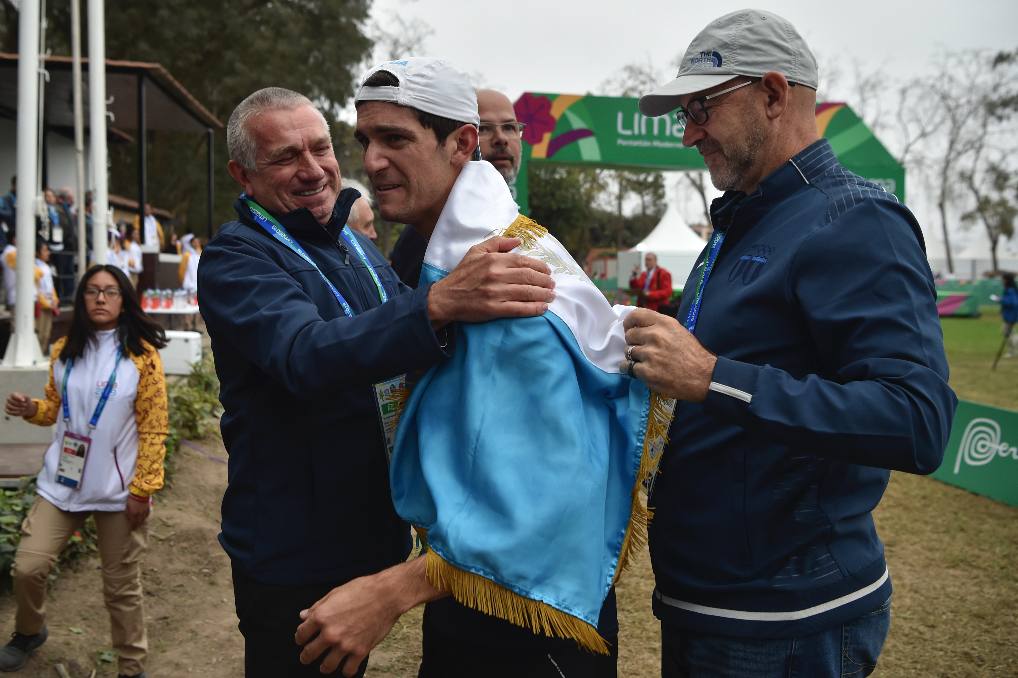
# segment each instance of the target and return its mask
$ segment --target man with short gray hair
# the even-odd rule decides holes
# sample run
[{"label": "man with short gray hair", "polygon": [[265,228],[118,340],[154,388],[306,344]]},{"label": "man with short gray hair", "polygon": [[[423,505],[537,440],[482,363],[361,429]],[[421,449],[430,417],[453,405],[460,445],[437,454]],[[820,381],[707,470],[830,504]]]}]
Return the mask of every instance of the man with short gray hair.
[{"label": "man with short gray hair", "polygon": [[649,117],[673,113],[684,127],[683,143],[700,151],[715,187],[726,192],[710,208],[714,234],[687,282],[677,319],[640,308],[625,318],[628,370],[656,391],[679,400],[649,504],[655,515],[648,529],[656,585],[652,608],[662,624],[662,676],[866,676],[874,669],[890,624],[891,581],[871,512],[882,498],[891,470],[930,474],[940,464],[957,400],[949,386],[933,281],[917,220],[892,194],[844,169],[816,128],[815,112],[818,71],[812,52],[790,22],[769,12],[742,9],[711,22],[688,46],[675,79],[639,99],[641,112]]},{"label": "man with short gray hair", "polygon": [[[452,354],[449,323],[541,314],[546,310],[553,284],[544,264],[509,252],[518,240],[494,238],[482,244],[443,280],[413,291],[403,285],[369,239],[345,226],[358,191],[341,188],[341,175],[325,119],[305,96],[278,87],[254,92],[237,107],[228,122],[229,173],[243,190],[234,206],[239,218],[224,225],[204,249],[198,271],[199,294],[221,384],[223,441],[229,454],[229,482],[223,501],[221,543],[231,559],[239,627],[245,639],[245,675],[269,678],[322,675],[320,662],[301,665],[293,636],[299,613],[336,586],[402,562],[410,551],[408,526],[395,514],[389,494],[387,461],[395,424],[391,405],[407,388],[407,374],[432,366]],[[348,676],[364,674],[367,657],[343,668]]]}]

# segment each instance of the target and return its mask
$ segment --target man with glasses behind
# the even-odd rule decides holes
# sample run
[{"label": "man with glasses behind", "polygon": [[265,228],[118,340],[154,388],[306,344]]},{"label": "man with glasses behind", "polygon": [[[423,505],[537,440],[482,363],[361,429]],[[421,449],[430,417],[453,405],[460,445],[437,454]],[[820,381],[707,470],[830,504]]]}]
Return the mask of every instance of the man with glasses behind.
[{"label": "man with glasses behind", "polygon": [[717,675],[812,676],[866,675],[873,671],[889,627],[891,582],[871,514],[881,498],[891,469],[928,474],[940,465],[957,399],[949,387],[933,282],[918,222],[892,195],[844,169],[816,128],[815,103],[818,74],[814,55],[790,23],[771,13],[746,9],[717,19],[696,36],[684,55],[676,79],[640,99],[641,113],[653,117],[674,111],[685,126],[683,143],[698,149],[717,188],[726,192],[710,208],[715,233],[687,281],[677,320],[640,308],[625,318],[632,373],[655,390],[680,400],[651,497],[650,549],[656,582],[653,607],[662,624],[662,665],[664,677]]}]

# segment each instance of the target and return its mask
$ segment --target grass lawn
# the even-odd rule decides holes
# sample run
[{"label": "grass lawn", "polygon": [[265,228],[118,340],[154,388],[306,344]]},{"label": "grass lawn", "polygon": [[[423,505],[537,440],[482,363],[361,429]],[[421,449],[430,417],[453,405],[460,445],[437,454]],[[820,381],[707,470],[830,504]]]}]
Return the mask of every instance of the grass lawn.
[{"label": "grass lawn", "polygon": [[[894,473],[876,516],[895,588],[891,631],[875,675],[882,678],[1018,676],[1018,510],[925,477]],[[951,384],[962,399],[1018,410],[1018,358],[1002,359],[995,373],[989,369],[1001,341],[999,314],[995,307],[987,307],[981,319],[947,318],[942,322],[951,372]],[[619,673],[622,678],[659,676],[660,633],[649,604],[654,581],[646,553],[635,561],[617,589],[621,633]],[[420,653],[419,612],[407,615],[374,654],[368,675],[375,678],[413,675]]]},{"label": "grass lawn", "polygon": [[951,373],[950,382],[960,399],[974,401],[1018,411],[1018,358],[1001,358],[995,371],[991,370],[993,359],[1002,343],[1002,328],[998,306],[985,306],[981,318],[943,318],[942,324]]}]

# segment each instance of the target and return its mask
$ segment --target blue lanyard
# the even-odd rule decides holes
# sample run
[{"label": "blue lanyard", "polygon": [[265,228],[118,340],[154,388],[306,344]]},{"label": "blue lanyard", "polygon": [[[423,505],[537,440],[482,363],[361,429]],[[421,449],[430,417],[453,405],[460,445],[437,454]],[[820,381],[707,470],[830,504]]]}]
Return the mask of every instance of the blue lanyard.
[{"label": "blue lanyard", "polygon": [[[89,426],[91,430],[95,429],[115,386],[117,370],[120,362],[123,357],[123,347],[117,349],[117,357],[111,374],[102,392],[89,422]],[[73,368],[74,359],[70,358],[67,362],[62,381],[62,412],[65,423],[69,426],[70,416],[67,387],[70,374]]]},{"label": "blue lanyard", "polygon": [[[269,234],[303,259],[315,269],[337,300],[347,317],[354,317],[355,313],[352,308],[340,292],[324,274],[313,260],[301,246],[286,230],[283,226],[259,205],[249,198],[242,196],[249,210],[251,217]],[[352,245],[357,254],[368,270],[375,284],[382,304],[387,301],[387,295],[379,279],[360,244],[349,230],[349,226],[344,226],[341,235],[346,241]]]},{"label": "blue lanyard", "polygon": [[724,239],[724,232],[716,229],[708,247],[708,255],[703,263],[700,277],[696,289],[695,295],[687,315],[684,325],[690,333],[694,332],[701,306],[704,290]]}]

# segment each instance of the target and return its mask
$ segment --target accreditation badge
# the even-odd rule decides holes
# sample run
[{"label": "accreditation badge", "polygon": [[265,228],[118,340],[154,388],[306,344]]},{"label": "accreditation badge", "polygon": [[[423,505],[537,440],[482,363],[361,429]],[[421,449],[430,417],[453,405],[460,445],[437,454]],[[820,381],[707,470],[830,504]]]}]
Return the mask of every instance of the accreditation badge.
[{"label": "accreditation badge", "polygon": [[91,442],[91,438],[70,432],[66,432],[63,437],[60,453],[56,479],[58,483],[73,489],[79,489],[80,487]]},{"label": "accreditation badge", "polygon": [[375,395],[380,424],[386,448],[387,462],[391,461],[396,431],[400,417],[404,410],[409,393],[406,375],[404,374],[385,381],[374,384]]}]

